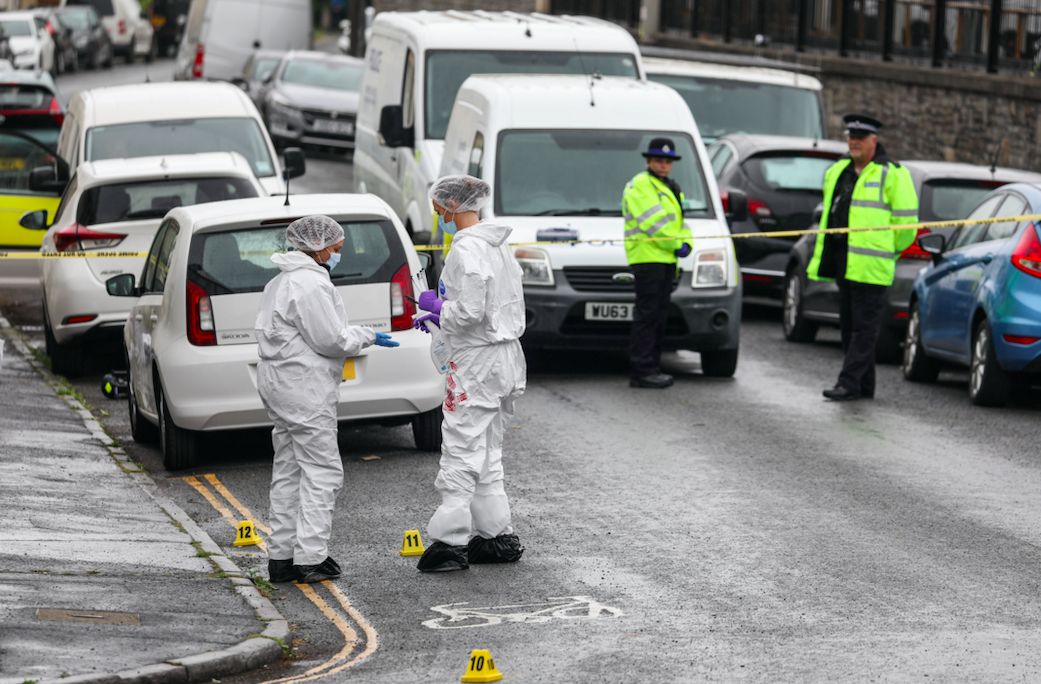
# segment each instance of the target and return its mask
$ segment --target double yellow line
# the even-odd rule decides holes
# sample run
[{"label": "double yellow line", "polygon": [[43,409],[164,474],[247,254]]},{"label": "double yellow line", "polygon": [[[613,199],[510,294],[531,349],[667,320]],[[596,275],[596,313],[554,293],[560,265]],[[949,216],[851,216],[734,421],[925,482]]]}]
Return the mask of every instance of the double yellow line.
[{"label": "double yellow line", "polygon": [[[1041,220],[1041,213],[1015,216],[974,219],[964,219],[881,226],[825,229],[827,230],[808,229],[785,231],[776,231],[696,236],[695,240],[712,239],[779,238],[821,234],[841,234],[890,230],[913,230],[984,224]],[[144,252],[105,252],[101,251],[79,252],[0,252],[0,259],[96,258],[142,258],[148,255]],[[508,243],[513,247],[522,246],[584,244],[608,245],[623,244],[629,240],[652,241],[667,240],[671,241],[677,239],[673,237],[658,238],[650,237],[586,240],[539,241]],[[440,251],[444,249],[444,245],[414,245],[416,251]],[[255,255],[269,255],[264,252]]]},{"label": "double yellow line", "polygon": [[[358,632],[311,585],[297,583],[293,584],[307,597],[344,637],[344,646],[327,661],[298,675],[265,681],[260,684],[302,683],[335,674],[356,665],[371,656],[378,648],[378,638],[375,630],[334,583],[327,580],[320,583],[332,596],[337,604],[364,633],[365,648],[351,658],[357,647],[359,639]],[[214,474],[207,474],[202,476],[211,487],[207,487],[196,475],[180,478],[203,496],[211,505],[236,530],[240,519],[251,520],[256,528],[269,536],[273,531],[259,520],[240,502]],[[237,517],[216,495],[223,498],[241,517]],[[267,554],[266,544],[262,541],[257,545]]]}]

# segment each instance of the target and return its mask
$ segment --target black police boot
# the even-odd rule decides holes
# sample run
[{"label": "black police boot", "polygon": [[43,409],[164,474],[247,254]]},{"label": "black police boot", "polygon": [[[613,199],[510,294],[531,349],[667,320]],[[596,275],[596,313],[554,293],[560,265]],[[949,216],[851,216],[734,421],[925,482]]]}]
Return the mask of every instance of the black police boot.
[{"label": "black police boot", "polygon": [[473,537],[469,542],[467,549],[469,562],[473,564],[510,563],[518,561],[525,550],[516,534],[503,534],[494,538],[488,539],[478,536]]},{"label": "black police boot", "polygon": [[451,546],[439,541],[434,541],[425,551],[417,564],[417,568],[422,572],[444,572],[467,569],[469,565],[466,546]]},{"label": "black police boot", "polygon": [[321,564],[315,565],[300,565],[294,566],[299,574],[298,582],[305,583],[315,583],[323,581],[336,579],[341,576],[341,570],[338,564],[331,557],[327,557]]},{"label": "black police boot", "polygon": [[269,559],[268,563],[269,581],[273,583],[281,583],[295,581],[300,577],[297,571],[292,559],[284,560],[279,560]]},{"label": "black police boot", "polygon": [[856,400],[860,398],[859,395],[853,392],[841,385],[837,384],[834,388],[823,391],[823,396],[834,401],[845,401]]},{"label": "black police boot", "polygon": [[630,387],[641,388],[648,388],[663,389],[669,387],[673,384],[674,380],[672,376],[660,372],[652,375],[635,378],[631,378],[630,383]]}]

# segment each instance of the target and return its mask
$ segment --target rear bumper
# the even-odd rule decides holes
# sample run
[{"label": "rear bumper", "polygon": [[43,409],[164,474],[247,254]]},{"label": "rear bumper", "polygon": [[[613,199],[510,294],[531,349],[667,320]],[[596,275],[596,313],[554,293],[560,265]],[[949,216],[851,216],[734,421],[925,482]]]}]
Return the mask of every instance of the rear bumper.
[{"label": "rear bumper", "polygon": [[[526,287],[524,291],[527,319],[526,332],[520,341],[528,347],[599,349],[628,348],[632,324],[625,322],[585,321],[585,302],[607,302],[630,303],[635,301],[634,293],[575,291],[561,271],[554,271],[556,285],[552,288]],[[663,348],[667,350],[685,349],[700,351],[738,348],[741,311],[741,288],[691,288],[691,273],[684,271],[672,295]]]},{"label": "rear bumper", "polygon": [[[196,347],[181,338],[159,353],[158,365],[170,412],[175,424],[185,429],[207,431],[271,426],[257,389],[257,365],[259,361],[256,344]],[[341,383],[337,414],[340,421],[366,420],[413,415],[436,409],[444,399],[444,377],[435,370],[429,355],[430,337],[418,330],[391,333],[401,346],[393,349],[370,347],[354,358],[356,378]]]},{"label": "rear bumper", "polygon": [[1041,338],[1041,281],[1017,271],[1010,276],[1005,297],[999,308],[1003,315],[995,317],[991,324],[996,354],[1000,364],[1007,371],[1032,373],[1041,372],[1041,339],[1031,344],[1016,344],[1005,340],[1006,335],[1034,338]]},{"label": "rear bumper", "polygon": [[[70,259],[66,260],[52,260],[44,265],[42,276],[49,322],[56,341],[62,345],[78,339],[85,341],[118,339],[129,313],[129,309],[134,300],[130,298],[110,296],[102,283],[94,276],[86,259]],[[68,324],[63,322],[70,316],[83,316],[94,315],[92,320],[82,323]]]}]

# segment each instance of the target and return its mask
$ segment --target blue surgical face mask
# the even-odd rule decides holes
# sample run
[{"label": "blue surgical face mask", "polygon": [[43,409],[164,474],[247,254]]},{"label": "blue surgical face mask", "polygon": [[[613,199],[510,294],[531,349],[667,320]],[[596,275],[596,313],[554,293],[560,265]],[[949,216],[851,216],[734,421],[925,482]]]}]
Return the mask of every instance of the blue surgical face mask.
[{"label": "blue surgical face mask", "polygon": [[330,270],[335,269],[339,262],[341,257],[341,253],[330,252],[330,257],[323,263],[328,266]]},{"label": "blue surgical face mask", "polygon": [[453,218],[451,222],[446,222],[443,214],[438,214],[438,225],[445,235],[454,235],[457,233],[458,229]]}]

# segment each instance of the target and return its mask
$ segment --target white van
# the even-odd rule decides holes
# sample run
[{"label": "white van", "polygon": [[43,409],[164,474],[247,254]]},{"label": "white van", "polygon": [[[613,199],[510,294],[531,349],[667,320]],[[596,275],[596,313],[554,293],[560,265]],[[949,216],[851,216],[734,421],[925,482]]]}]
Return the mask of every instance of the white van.
[{"label": "white van", "polygon": [[192,0],[183,37],[178,49],[174,73],[175,80],[229,80],[241,75],[247,60],[255,50],[275,50],[282,51],[311,49],[313,38],[311,0]]},{"label": "white van", "polygon": [[157,55],[157,42],[154,36],[154,29],[146,13],[142,11],[141,6],[137,0],[68,0],[61,5],[88,5],[93,6],[109,36],[113,53],[124,57],[128,62],[132,62],[136,56],[141,56],[148,62],[153,61]]},{"label": "white van", "polygon": [[212,152],[237,152],[246,158],[268,194],[280,194],[286,192],[279,159],[256,107],[242,90],[228,83],[160,83],[156,82],[98,88],[77,92],[70,102],[58,141],[57,154],[74,169],[84,162],[107,159]]},{"label": "white van", "polygon": [[[674,164],[671,175],[684,191],[684,218],[695,239],[693,253],[679,261],[679,277],[672,295],[663,348],[698,350],[705,375],[728,377],[736,370],[741,312],[741,286],[727,220],[697,126],[682,98],[673,90],[655,83],[613,77],[480,75],[470,77],[459,90],[445,138],[445,152],[439,175],[466,173],[485,179],[492,186],[492,200],[482,211],[482,218],[496,218],[514,227],[510,243],[557,242],[561,244],[517,245],[513,250],[523,270],[527,326],[522,342],[528,347],[625,348],[628,344],[636,291],[625,253],[622,196],[626,184],[647,166],[641,154],[655,136],[672,138],[682,159]],[[746,209],[747,200],[736,191],[728,198],[735,219]]]},{"label": "white van", "polygon": [[643,78],[640,53],[634,40],[623,28],[600,19],[505,12],[422,11],[405,13],[385,12],[376,15],[366,53],[367,66],[362,82],[354,158],[355,191],[375,193],[390,204],[413,236],[431,230],[433,215],[426,193],[441,164],[445,133],[456,93],[466,77],[476,73],[549,73],[615,76]]},{"label": "white van", "polygon": [[732,133],[773,135],[808,138],[826,138],[826,131],[821,82],[814,77],[793,71],[762,67],[645,57],[644,64],[648,80],[664,84],[676,90],[687,103],[697,123],[704,142],[709,144],[724,135]]}]

